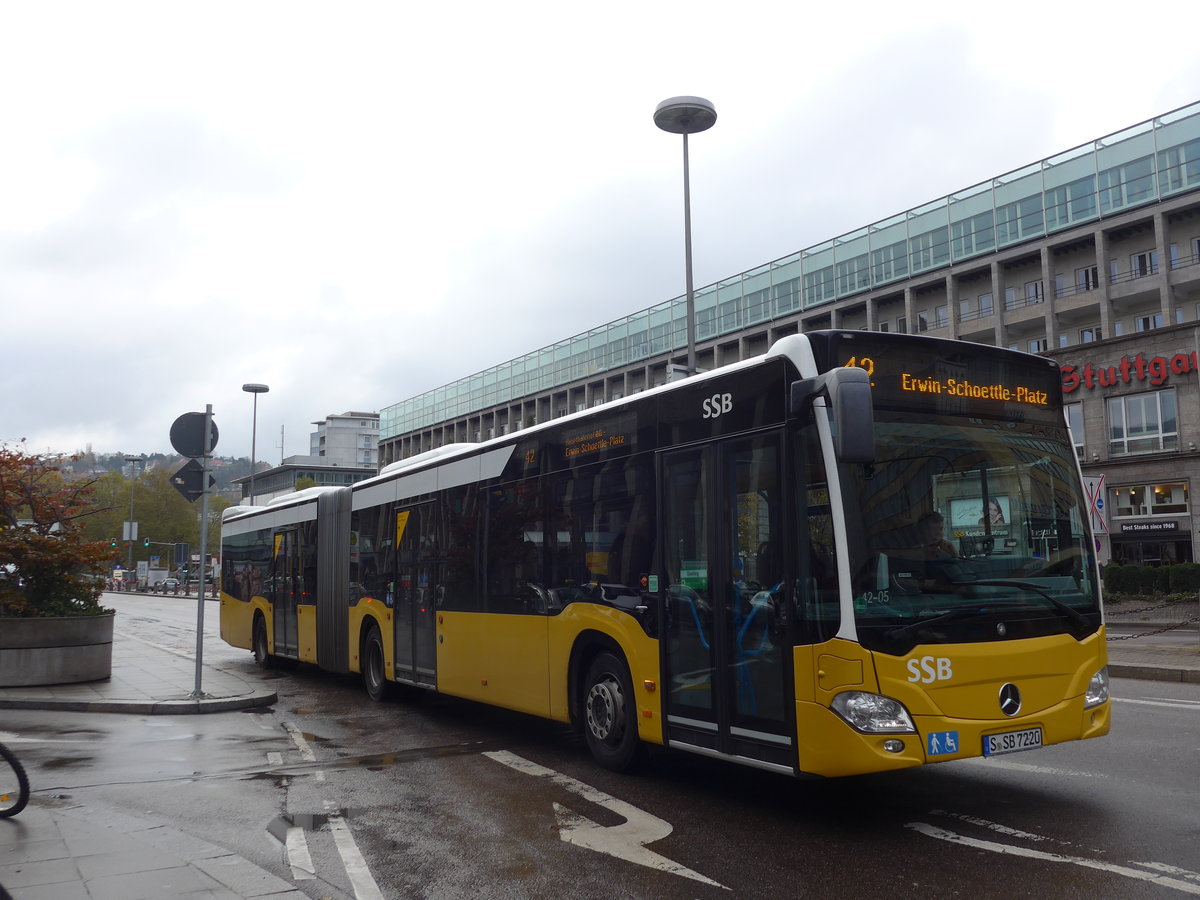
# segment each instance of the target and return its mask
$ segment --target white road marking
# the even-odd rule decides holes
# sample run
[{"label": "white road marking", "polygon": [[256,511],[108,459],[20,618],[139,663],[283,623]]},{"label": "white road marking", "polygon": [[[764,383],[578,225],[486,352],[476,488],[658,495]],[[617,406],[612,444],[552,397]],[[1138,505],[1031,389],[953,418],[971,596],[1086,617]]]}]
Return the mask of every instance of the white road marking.
[{"label": "white road marking", "polygon": [[[301,755],[306,762],[316,762],[316,758],[307,741],[303,734],[291,723],[284,723],[284,727],[288,732]],[[318,770],[314,772],[315,780],[325,782],[325,772]]]},{"label": "white road marking", "polygon": [[291,867],[293,880],[312,880],[316,878],[315,869],[308,848],[306,836],[303,827],[293,826],[287,829],[285,847],[288,865]]},{"label": "white road marking", "polygon": [[78,743],[91,743],[94,739],[70,739],[52,738],[22,737],[14,733],[0,732],[0,742],[7,744],[31,744],[54,743],[65,743],[69,744]]},{"label": "white road marking", "polygon": [[[328,823],[335,845],[353,889],[356,900],[384,900],[383,895],[372,875],[366,862],[359,849],[350,829],[341,814],[331,813],[328,817]],[[316,757],[302,732],[289,722],[283,722],[284,726],[304,761],[315,763]],[[305,838],[302,860],[307,859],[307,869],[301,864],[297,867],[315,873],[307,848],[307,843]],[[289,853],[289,864],[291,864],[292,831],[303,829],[289,828],[287,833]],[[338,805],[325,799],[324,806],[327,811],[338,810]],[[325,781],[325,772],[318,770],[313,773],[316,781]]]},{"label": "white road marking", "polygon": [[994,757],[973,757],[960,760],[956,760],[951,764],[961,764],[999,768],[1028,773],[1052,775],[1057,777],[1066,776],[1071,776],[1093,778],[1104,778],[1109,777],[1103,773],[1069,770],[1017,762],[1013,760]]},{"label": "white road marking", "polygon": [[545,777],[564,788],[623,817],[626,821],[620,825],[605,827],[557,803],[553,804],[560,837],[563,841],[637,864],[719,887],[726,887],[643,846],[666,837],[674,830],[669,823],[584,783],[506,751],[484,752],[488,757],[518,771],[537,777]]},{"label": "white road marking", "polygon": [[[912,822],[905,826],[919,833],[945,841],[1001,854],[1075,865],[1179,890],[1185,893],[1200,896],[1200,885],[1141,870],[1085,858],[1054,853],[971,838],[924,823]],[[1145,866],[1152,864],[1136,863]]]},{"label": "white road marking", "polygon": [[930,810],[930,815],[939,815],[953,818],[1013,837],[1022,838],[1033,841],[1052,840],[1045,836],[1022,831],[990,821],[967,815],[938,809]]},{"label": "white road marking", "polygon": [[353,888],[356,900],[384,900],[383,894],[371,874],[369,868],[358,847],[348,826],[340,815],[334,814],[329,816],[329,825],[335,844]]},{"label": "white road marking", "polygon": [[1171,865],[1162,863],[1148,862],[1136,862],[1135,860],[1132,864],[1178,876],[1200,883],[1200,872],[1195,872]]},{"label": "white road marking", "polygon": [[1161,700],[1147,700],[1128,698],[1112,698],[1115,702],[1171,708],[1178,709],[1182,708],[1187,709],[1196,709],[1200,708],[1200,704],[1195,701],[1163,699]]}]

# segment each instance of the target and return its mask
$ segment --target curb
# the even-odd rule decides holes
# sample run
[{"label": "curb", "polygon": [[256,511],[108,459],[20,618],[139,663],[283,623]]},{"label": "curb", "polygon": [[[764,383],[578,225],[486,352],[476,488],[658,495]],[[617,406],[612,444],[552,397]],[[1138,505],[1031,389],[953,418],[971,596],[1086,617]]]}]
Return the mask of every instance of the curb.
[{"label": "curb", "polygon": [[119,700],[109,700],[0,699],[0,709],[47,710],[78,712],[96,712],[150,715],[204,714],[272,706],[278,701],[276,692],[268,692],[243,697],[225,698],[139,701]]},{"label": "curb", "polygon": [[1167,667],[1114,664],[1110,662],[1108,666],[1110,677],[1118,677],[1135,679],[1182,683],[1200,684],[1200,670],[1192,669],[1183,669]]}]

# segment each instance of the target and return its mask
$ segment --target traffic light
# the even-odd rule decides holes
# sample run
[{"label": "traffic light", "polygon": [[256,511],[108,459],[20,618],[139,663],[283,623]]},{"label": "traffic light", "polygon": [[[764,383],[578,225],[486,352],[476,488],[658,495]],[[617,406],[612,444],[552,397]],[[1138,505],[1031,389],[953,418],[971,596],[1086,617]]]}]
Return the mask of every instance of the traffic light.
[{"label": "traffic light", "polygon": [[118,541],[115,539],[111,539],[110,542],[110,547],[115,548],[118,546]]},{"label": "traffic light", "polygon": [[143,544],[144,547],[148,547],[150,546],[150,542],[148,538],[145,538]]}]

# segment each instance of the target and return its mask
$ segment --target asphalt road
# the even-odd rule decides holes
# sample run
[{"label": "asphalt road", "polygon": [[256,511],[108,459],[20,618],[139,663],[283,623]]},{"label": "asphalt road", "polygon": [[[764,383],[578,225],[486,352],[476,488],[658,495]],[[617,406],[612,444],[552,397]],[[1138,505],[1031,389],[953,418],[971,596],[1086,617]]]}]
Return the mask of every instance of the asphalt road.
[{"label": "asphalt road", "polygon": [[[657,751],[638,776],[618,776],[595,767],[581,741],[557,724],[444,698],[408,694],[382,704],[371,704],[355,679],[330,676],[304,666],[264,674],[254,669],[249,655],[207,638],[204,660],[268,682],[281,698],[272,709],[198,716],[141,716],[7,710],[0,731],[22,735],[21,753],[42,800],[82,806],[98,818],[120,812],[166,823],[238,853],[315,897],[457,898],[978,897],[1138,898],[1200,895],[1200,838],[1196,774],[1200,769],[1200,686],[1116,680],[1114,730],[1109,737],[983,761],[952,762],[904,773],[834,781],[794,780],[672,752]],[[195,598],[141,598],[123,613],[123,626],[181,648],[194,647]],[[209,630],[215,631],[216,604],[209,603]]]}]

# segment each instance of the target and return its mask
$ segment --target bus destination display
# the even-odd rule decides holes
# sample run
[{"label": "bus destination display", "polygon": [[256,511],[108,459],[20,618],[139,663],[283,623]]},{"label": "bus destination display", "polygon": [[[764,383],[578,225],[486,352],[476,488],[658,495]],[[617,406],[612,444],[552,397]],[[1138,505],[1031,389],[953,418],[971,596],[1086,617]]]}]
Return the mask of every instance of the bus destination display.
[{"label": "bus destination display", "polygon": [[830,334],[824,359],[817,359],[823,369],[842,366],[863,368],[870,376],[876,406],[955,414],[977,414],[1016,420],[1058,421],[1060,415],[1061,382],[1058,368],[1052,362],[1032,357],[1026,359],[978,345],[965,350],[959,342],[932,340],[919,345],[878,334],[867,335],[841,333]]}]

